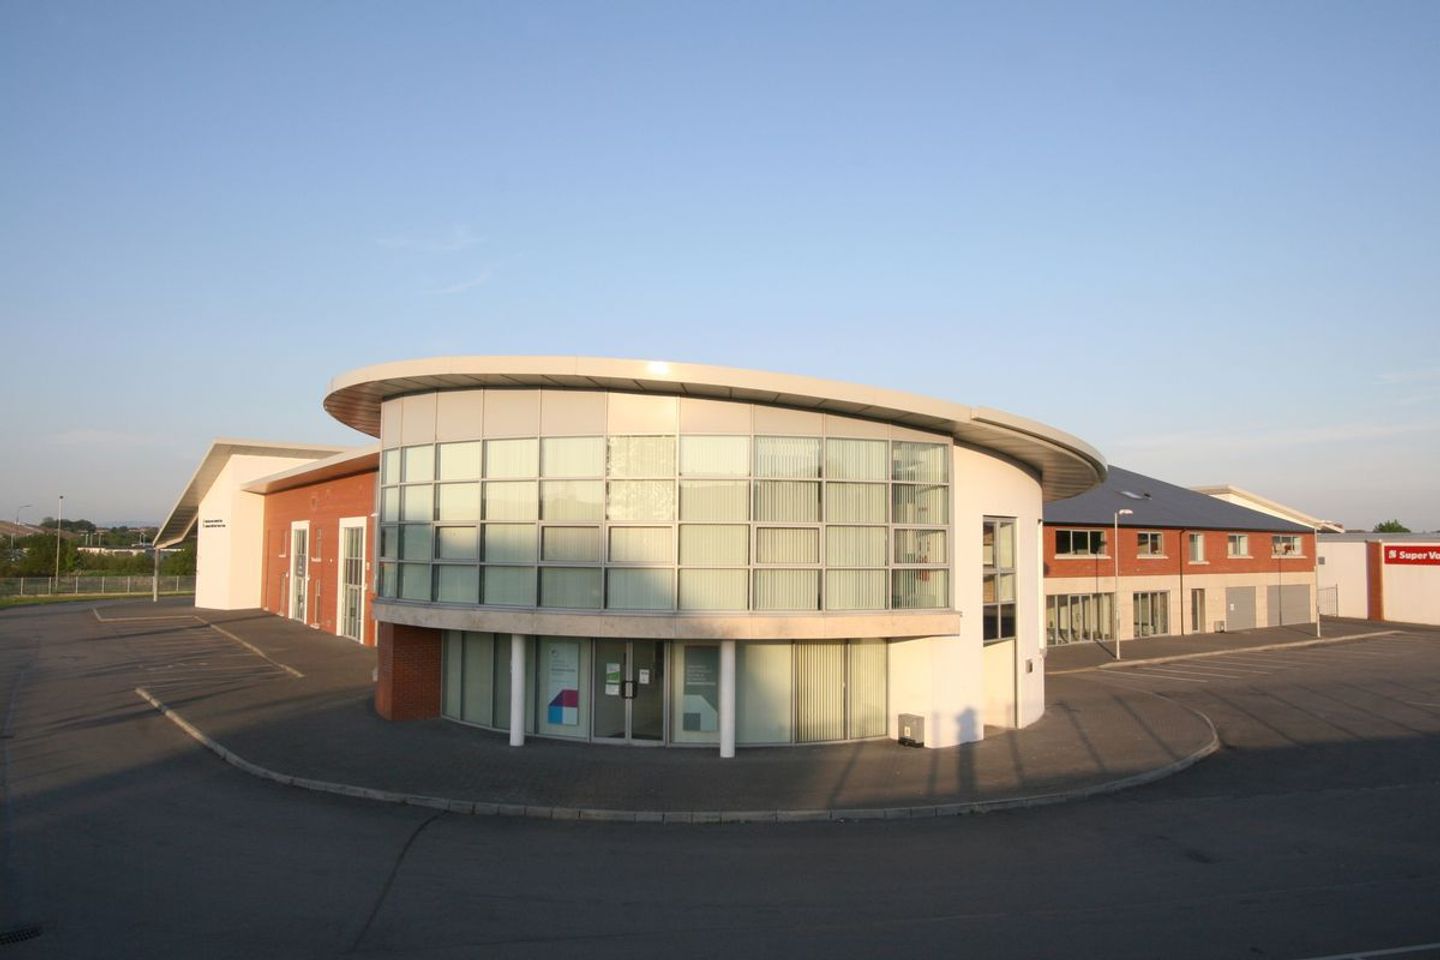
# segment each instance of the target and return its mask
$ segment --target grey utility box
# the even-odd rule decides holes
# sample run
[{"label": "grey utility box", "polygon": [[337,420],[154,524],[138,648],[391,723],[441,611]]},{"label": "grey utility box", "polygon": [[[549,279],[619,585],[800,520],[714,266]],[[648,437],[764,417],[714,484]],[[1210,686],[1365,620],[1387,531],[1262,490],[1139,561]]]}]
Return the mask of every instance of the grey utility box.
[{"label": "grey utility box", "polygon": [[916,747],[923,747],[925,742],[924,727],[924,717],[920,715],[903,713],[898,715],[898,725],[899,733],[898,742],[902,745]]}]

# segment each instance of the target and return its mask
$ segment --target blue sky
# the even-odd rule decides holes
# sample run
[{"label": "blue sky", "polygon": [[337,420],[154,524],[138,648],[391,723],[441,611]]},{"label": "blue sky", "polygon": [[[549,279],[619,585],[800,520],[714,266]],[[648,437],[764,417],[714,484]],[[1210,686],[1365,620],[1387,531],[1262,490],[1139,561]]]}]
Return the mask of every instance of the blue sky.
[{"label": "blue sky", "polygon": [[1076,433],[1119,465],[1181,484],[1233,483],[1352,526],[1397,517],[1415,529],[1440,529],[1440,10],[1437,3],[278,3],[14,3],[0,5],[0,402],[0,516],[39,519],[65,493],[66,513],[106,521],[162,518],[213,436],[361,443],[320,409],[329,378],[365,363],[439,354],[588,354],[708,362],[850,380],[1010,410]]}]

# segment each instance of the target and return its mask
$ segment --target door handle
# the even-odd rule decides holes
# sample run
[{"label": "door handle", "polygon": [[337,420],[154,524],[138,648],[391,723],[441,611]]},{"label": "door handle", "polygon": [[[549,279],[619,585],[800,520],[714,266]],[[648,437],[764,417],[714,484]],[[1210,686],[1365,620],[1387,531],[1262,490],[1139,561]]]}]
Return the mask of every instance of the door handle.
[{"label": "door handle", "polygon": [[636,682],[632,680],[624,680],[622,683],[622,698],[634,700],[636,694]]}]

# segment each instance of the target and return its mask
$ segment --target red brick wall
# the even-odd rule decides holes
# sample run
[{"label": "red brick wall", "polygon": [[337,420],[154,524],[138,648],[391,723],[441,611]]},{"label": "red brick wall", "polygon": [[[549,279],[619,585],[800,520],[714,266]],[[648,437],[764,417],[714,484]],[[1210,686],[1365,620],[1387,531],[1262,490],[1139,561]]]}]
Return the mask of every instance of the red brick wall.
[{"label": "red brick wall", "polygon": [[378,626],[378,671],[374,702],[377,712],[385,719],[395,721],[433,718],[440,715],[442,692],[442,633],[438,630],[381,622]]},{"label": "red brick wall", "polygon": [[[1233,531],[1130,528],[1122,526],[1119,531],[1120,551],[1120,571],[1122,576],[1151,576],[1178,575],[1183,567],[1186,574],[1221,574],[1313,571],[1315,546],[1313,533],[1302,534],[1300,555],[1277,557],[1272,555],[1271,533],[1235,531],[1249,535],[1250,557],[1232,558],[1227,556],[1227,537]],[[1087,527],[1046,524],[1044,534],[1045,577],[1108,577],[1114,574],[1113,527]],[[1055,556],[1056,530],[1104,530],[1108,552],[1106,556],[1073,558]],[[1163,557],[1138,556],[1138,533],[1143,531],[1161,533]],[[1205,563],[1190,563],[1189,558],[1189,533],[1200,533],[1205,539]]]},{"label": "red brick wall", "polygon": [[370,613],[373,602],[373,559],[376,549],[376,530],[373,518],[377,472],[370,470],[349,476],[315,483],[265,495],[262,604],[265,610],[284,616],[288,614],[287,575],[290,569],[290,535],[292,521],[310,521],[310,564],[311,590],[306,622],[330,633],[338,633],[338,600],[341,540],[339,519],[353,517],[366,517],[366,603],[363,633],[365,645],[376,644],[375,625]]},{"label": "red brick wall", "polygon": [[1383,586],[1384,574],[1382,554],[1382,543],[1377,541],[1367,541],[1366,546],[1367,595],[1367,619],[1384,620]]}]

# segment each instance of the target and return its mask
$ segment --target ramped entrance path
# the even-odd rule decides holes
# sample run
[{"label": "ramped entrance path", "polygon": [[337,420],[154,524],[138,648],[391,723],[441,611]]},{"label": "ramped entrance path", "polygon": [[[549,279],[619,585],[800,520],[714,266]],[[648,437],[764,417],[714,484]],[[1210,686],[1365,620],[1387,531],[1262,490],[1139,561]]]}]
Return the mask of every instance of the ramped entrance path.
[{"label": "ramped entrance path", "polygon": [[[720,760],[711,749],[636,749],[532,739],[522,748],[510,748],[505,736],[438,720],[392,724],[377,717],[370,702],[374,651],[259,611],[205,612],[174,602],[55,610],[25,620],[25,632],[85,644],[91,655],[113,649],[115,669],[88,672],[84,680],[42,668],[30,673],[28,696],[89,697],[77,684],[125,685],[137,708],[159,708],[172,719],[147,726],[146,736],[193,738],[248,772],[310,789],[435,806],[459,812],[543,818],[690,822],[924,817],[1048,803],[1134,786],[1179,771],[1217,748],[1214,728],[1201,713],[1144,690],[1117,690],[1077,675],[1050,678],[1046,717],[1021,732],[990,729],[982,743],[940,750],[907,749],[889,740],[818,746],[741,749],[733,760]],[[0,643],[20,622],[0,616]],[[42,640],[35,657],[43,667],[47,644]]]}]

